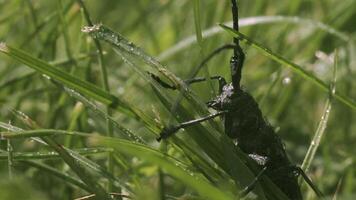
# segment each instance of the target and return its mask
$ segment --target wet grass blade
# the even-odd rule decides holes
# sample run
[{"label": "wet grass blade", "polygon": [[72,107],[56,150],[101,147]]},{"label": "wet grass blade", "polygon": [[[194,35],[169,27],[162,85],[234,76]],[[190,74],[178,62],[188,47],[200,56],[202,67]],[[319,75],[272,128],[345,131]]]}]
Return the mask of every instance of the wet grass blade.
[{"label": "wet grass blade", "polygon": [[[272,51],[266,47],[254,41],[248,37],[239,32],[236,31],[229,27],[222,24],[219,25],[226,31],[231,34],[235,37],[237,37],[244,42],[260,51],[268,57],[279,63],[283,66],[286,66],[292,69],[294,72],[315,85],[320,89],[328,93],[329,89],[329,88],[327,84],[311,73],[305,70],[300,66],[292,62],[278,54]],[[353,109],[356,109],[356,104],[353,100],[346,96],[342,94],[336,92],[334,96],[338,101],[347,106]]]}]

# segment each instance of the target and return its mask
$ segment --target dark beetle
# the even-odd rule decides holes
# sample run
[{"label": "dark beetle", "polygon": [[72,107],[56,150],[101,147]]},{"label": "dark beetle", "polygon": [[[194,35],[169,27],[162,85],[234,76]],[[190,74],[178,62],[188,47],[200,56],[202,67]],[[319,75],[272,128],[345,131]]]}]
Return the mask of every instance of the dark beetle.
[{"label": "dark beetle", "polygon": [[[234,53],[230,61],[232,79],[232,83],[227,84],[224,78],[217,76],[210,78],[219,80],[219,84],[220,94],[215,98],[207,103],[207,106],[220,112],[210,115],[206,117],[182,123],[177,126],[166,127],[162,131],[159,140],[169,137],[180,129],[219,116],[223,116],[225,132],[229,137],[237,141],[237,146],[260,166],[262,170],[259,174],[256,180],[263,174],[268,176],[273,182],[277,186],[292,200],[301,200],[302,196],[298,183],[297,178],[300,173],[310,185],[310,180],[299,167],[292,165],[286,154],[284,146],[279,136],[275,133],[273,128],[265,119],[257,103],[253,97],[242,89],[240,85],[241,73],[245,56],[239,44],[238,38],[234,38],[234,45],[227,45],[212,53],[203,63],[224,49],[233,49]],[[236,0],[231,0],[233,19],[233,28],[238,31],[238,12]],[[176,88],[164,82],[156,76],[152,74],[150,76],[164,87],[172,89]],[[188,84],[204,81],[204,78],[196,78],[185,82]],[[246,194],[253,189],[253,183],[250,187],[245,189],[242,195]],[[318,196],[323,196],[313,185],[311,185]]]}]

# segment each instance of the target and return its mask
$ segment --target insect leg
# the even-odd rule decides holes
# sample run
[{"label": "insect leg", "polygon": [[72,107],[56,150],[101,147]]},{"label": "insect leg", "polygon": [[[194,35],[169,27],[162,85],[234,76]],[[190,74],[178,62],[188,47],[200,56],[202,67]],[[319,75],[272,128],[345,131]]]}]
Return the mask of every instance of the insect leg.
[{"label": "insect leg", "polygon": [[[222,92],[223,88],[227,83],[224,77],[220,76],[213,76],[209,78],[213,80],[218,80],[219,84],[219,95]],[[184,81],[188,84],[189,84],[205,81],[206,81],[206,78],[202,77],[193,79],[187,80]]]},{"label": "insect leg", "polygon": [[210,60],[221,52],[225,50],[234,49],[235,49],[236,45],[234,44],[226,44],[216,49],[212,52],[199,64],[194,72],[193,77],[198,73],[201,68],[207,64]]},{"label": "insect leg", "polygon": [[242,197],[246,196],[248,193],[252,191],[261,177],[265,172],[267,170],[267,166],[265,166],[258,174],[251,183],[240,192],[239,196]]},{"label": "insect leg", "polygon": [[307,183],[313,190],[315,193],[319,198],[323,198],[324,196],[322,192],[315,186],[311,180],[300,167],[296,166],[293,166],[293,170],[298,174],[296,175],[301,175],[303,178]]},{"label": "insect leg", "polygon": [[[165,82],[157,76],[149,72],[148,72],[152,79],[153,79],[163,87],[169,89],[175,90],[178,88],[173,85],[171,85]],[[221,76],[213,76],[209,78],[213,80],[218,80],[219,82],[219,91],[221,92],[223,86],[226,85],[226,80]],[[206,81],[206,78],[202,77],[198,77],[193,79],[184,80],[185,83],[191,85],[189,84],[197,83],[201,82]]]},{"label": "insect leg", "polygon": [[[220,53],[225,50],[234,49],[236,45],[232,44],[226,44],[216,49],[212,52],[205,58],[203,60],[196,68],[195,74],[213,58]],[[151,73],[149,73],[151,77],[164,87],[170,89],[178,89],[174,86],[172,86],[162,80],[157,76]],[[207,80],[204,78],[195,78],[185,81],[188,84],[204,81]],[[225,78],[224,80],[223,77],[218,76],[214,76],[210,78],[219,80],[219,84],[221,79],[222,81],[226,84]],[[221,87],[222,89],[222,86]]]},{"label": "insect leg", "polygon": [[160,135],[157,139],[157,141],[160,141],[161,139],[165,139],[167,138],[179,130],[179,129],[188,127],[202,122],[216,117],[225,114],[223,113],[227,113],[225,111],[221,111],[216,113],[197,119],[196,119],[181,123],[178,125],[174,126],[166,127],[161,131]]}]

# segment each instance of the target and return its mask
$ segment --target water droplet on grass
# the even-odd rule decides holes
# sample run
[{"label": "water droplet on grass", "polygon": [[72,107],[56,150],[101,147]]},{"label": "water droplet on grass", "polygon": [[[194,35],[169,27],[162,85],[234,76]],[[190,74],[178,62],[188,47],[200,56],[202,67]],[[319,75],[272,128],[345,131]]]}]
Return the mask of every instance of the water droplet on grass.
[{"label": "water droplet on grass", "polygon": [[285,77],[284,79],[283,77],[282,84],[285,85],[289,85],[291,82],[291,78],[289,77]]},{"label": "water droplet on grass", "polygon": [[47,76],[49,75],[43,74],[42,75],[43,77],[49,80],[51,80],[51,77]]}]

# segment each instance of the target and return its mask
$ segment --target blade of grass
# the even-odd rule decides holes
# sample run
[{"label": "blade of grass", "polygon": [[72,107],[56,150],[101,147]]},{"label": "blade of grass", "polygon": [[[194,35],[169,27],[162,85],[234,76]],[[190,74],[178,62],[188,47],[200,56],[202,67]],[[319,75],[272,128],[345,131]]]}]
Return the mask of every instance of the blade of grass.
[{"label": "blade of grass", "polygon": [[[227,32],[238,38],[244,42],[250,45],[263,53],[263,54],[272,59],[283,66],[286,66],[292,69],[295,73],[299,75],[303,78],[317,86],[320,89],[327,92],[329,91],[329,89],[328,85],[318,78],[311,73],[305,70],[300,66],[292,62],[278,54],[263,46],[263,45],[256,42],[241,33],[236,31],[229,27],[222,24],[219,25]],[[353,100],[346,96],[337,92],[336,92],[334,96],[338,101],[347,106],[353,109],[356,109],[356,104]]]},{"label": "blade of grass", "polygon": [[323,114],[317,128],[307,152],[303,161],[301,168],[306,172],[308,172],[310,166],[315,156],[315,154],[318,148],[325,131],[329,117],[331,108],[332,106],[333,97],[335,93],[336,87],[336,74],[338,62],[338,54],[336,50],[334,58],[334,66],[333,79],[331,83],[330,82],[329,96],[326,101],[324,108]]}]

